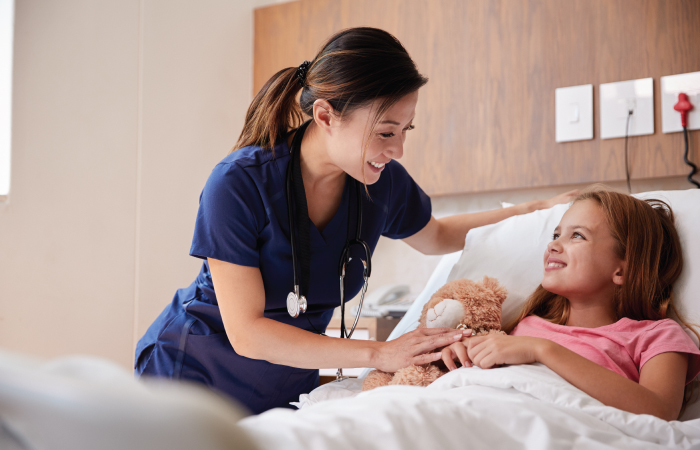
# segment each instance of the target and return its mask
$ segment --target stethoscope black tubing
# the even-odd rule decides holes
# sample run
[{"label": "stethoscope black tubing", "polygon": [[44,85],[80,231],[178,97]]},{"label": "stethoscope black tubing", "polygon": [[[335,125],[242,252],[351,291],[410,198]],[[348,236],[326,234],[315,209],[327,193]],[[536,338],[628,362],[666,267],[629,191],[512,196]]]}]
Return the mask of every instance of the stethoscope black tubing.
[{"label": "stethoscope black tubing", "polygon": [[[292,175],[295,159],[300,157],[300,147],[303,135],[311,121],[309,120],[298,128],[296,133],[292,141],[290,152],[290,160],[286,174],[286,193],[292,258],[294,285],[302,287],[299,282],[298,263],[298,244],[296,238],[295,216],[293,210],[293,200],[292,189],[293,191]],[[365,272],[368,279],[371,273],[371,252],[368,244],[364,241],[360,239],[360,235],[362,224],[362,194],[359,181],[353,179],[356,189],[356,204],[357,208],[355,238],[353,239],[347,239],[342,251],[338,269],[339,276],[343,278],[343,267],[349,260],[349,256],[350,248],[354,245],[360,245],[365,252],[367,260]],[[299,180],[300,187],[297,189],[303,193],[303,181]],[[309,286],[304,286],[305,291]],[[304,296],[307,292],[302,293]]]},{"label": "stethoscope black tubing", "polygon": [[292,192],[291,180],[292,162],[291,158],[287,168],[286,181],[286,193],[289,224],[290,236],[290,241],[292,252],[293,280],[294,286],[299,286],[299,283],[297,269],[297,260],[296,243],[294,222],[291,205],[292,205],[292,197],[291,190]]},{"label": "stethoscope black tubing", "polygon": [[[307,297],[310,278],[310,239],[309,234],[310,222],[303,182],[301,175],[300,152],[301,142],[305,131],[311,121],[309,120],[299,127],[293,139],[290,151],[290,161],[287,174],[287,204],[290,227],[290,242],[292,250],[294,285],[299,287],[299,296]],[[295,196],[294,205],[299,211],[298,217],[293,213],[292,192]],[[299,245],[303,246],[301,256],[299,260]],[[297,264],[300,264],[301,274],[299,273]],[[300,227],[295,226],[297,221]],[[299,244],[297,242],[297,231],[298,235]]]}]

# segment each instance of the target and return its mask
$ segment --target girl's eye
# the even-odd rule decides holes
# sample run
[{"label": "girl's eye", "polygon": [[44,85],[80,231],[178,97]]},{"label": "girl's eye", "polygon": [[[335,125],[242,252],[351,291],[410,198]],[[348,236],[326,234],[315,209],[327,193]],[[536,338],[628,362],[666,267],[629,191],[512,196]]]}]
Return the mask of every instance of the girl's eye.
[{"label": "girl's eye", "polygon": [[560,235],[556,233],[555,232],[552,236],[552,240],[554,240],[558,239]]},{"label": "girl's eye", "polygon": [[584,239],[586,238],[581,234],[578,232],[574,232],[573,235],[573,237],[578,237]]}]

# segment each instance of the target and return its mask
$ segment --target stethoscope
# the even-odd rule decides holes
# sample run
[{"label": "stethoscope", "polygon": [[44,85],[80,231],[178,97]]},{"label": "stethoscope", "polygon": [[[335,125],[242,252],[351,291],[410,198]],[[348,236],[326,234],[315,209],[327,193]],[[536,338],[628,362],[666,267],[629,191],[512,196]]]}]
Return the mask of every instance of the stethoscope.
[{"label": "stethoscope", "polygon": [[[291,159],[287,169],[286,178],[286,192],[293,268],[294,290],[287,295],[287,308],[291,317],[296,318],[307,310],[307,301],[306,296],[308,292],[310,272],[310,241],[309,232],[310,222],[303,183],[301,175],[300,154],[300,148],[303,135],[311,121],[310,119],[299,127],[293,139],[290,151]],[[357,215],[354,239],[347,238],[340,257],[339,264],[341,323],[340,337],[349,339],[352,335],[358,322],[368,284],[371,271],[371,252],[368,244],[360,238],[360,234],[362,223],[362,211],[361,186],[359,182],[354,179]],[[351,260],[350,251],[353,246],[359,246],[364,249],[366,260],[361,259],[363,266],[363,277],[364,281],[358,311],[351,329],[348,334],[345,324],[345,295],[344,282],[346,267]],[[348,377],[343,377],[342,368],[338,368],[336,382]],[[350,232],[350,211],[348,211],[348,235]],[[301,249],[298,248],[296,233],[298,233]],[[298,213],[295,219],[293,200]],[[301,272],[301,281],[298,273]]]}]

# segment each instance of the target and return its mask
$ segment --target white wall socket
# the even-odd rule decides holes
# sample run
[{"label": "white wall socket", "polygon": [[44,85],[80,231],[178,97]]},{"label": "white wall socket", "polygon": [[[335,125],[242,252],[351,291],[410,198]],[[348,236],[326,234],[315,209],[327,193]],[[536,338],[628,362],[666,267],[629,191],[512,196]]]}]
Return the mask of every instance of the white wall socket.
[{"label": "white wall socket", "polygon": [[555,138],[556,142],[563,142],[579,140],[593,139],[593,87],[591,83],[587,85],[575,86],[555,89]]},{"label": "white wall socket", "polygon": [[678,94],[682,92],[688,95],[688,99],[694,108],[688,114],[688,130],[700,129],[700,72],[694,72],[683,74],[661,77],[662,122],[662,129],[663,133],[679,132],[683,131],[681,123],[680,113],[673,109],[674,105],[678,102]]},{"label": "white wall socket", "polygon": [[[653,78],[641,79],[619,82],[600,84],[600,118],[601,122],[600,131],[601,139],[617,138],[621,137],[654,134],[653,85]],[[629,131],[627,134],[627,120],[630,109],[634,112],[629,119]]]}]

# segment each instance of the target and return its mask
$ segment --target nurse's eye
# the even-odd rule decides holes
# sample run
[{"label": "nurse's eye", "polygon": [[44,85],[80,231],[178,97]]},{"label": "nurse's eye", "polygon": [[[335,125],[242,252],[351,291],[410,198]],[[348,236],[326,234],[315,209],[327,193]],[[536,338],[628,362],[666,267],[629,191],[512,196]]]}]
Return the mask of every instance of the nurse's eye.
[{"label": "nurse's eye", "polygon": [[[395,136],[396,135],[392,132],[388,133],[379,133],[380,136],[384,138],[390,138]],[[409,125],[409,126],[403,129],[402,132],[403,132],[415,129],[415,125]]]}]

